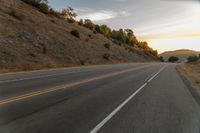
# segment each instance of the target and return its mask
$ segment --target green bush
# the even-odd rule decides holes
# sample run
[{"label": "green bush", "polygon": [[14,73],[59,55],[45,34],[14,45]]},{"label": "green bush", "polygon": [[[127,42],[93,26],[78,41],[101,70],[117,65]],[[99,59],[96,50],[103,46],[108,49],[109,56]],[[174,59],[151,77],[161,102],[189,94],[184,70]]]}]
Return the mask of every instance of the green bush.
[{"label": "green bush", "polygon": [[83,26],[93,31],[94,30],[94,26],[93,22],[89,19],[85,19],[84,25]]},{"label": "green bush", "polygon": [[105,53],[103,56],[104,59],[109,60],[110,56],[110,54],[109,53]]},{"label": "green bush", "polygon": [[168,61],[171,62],[176,62],[180,59],[178,57],[172,56],[168,58]]},{"label": "green bush", "polygon": [[75,23],[76,21],[72,18],[68,18],[67,21],[69,23]]},{"label": "green bush", "polygon": [[104,46],[105,48],[110,49],[110,44],[109,43],[105,43]]},{"label": "green bush", "polygon": [[74,36],[78,38],[80,38],[80,34],[78,30],[74,29],[71,30],[73,31],[69,32]]},{"label": "green bush", "polygon": [[161,62],[164,62],[164,60],[163,56],[160,56],[159,58]]},{"label": "green bush", "polygon": [[101,30],[99,25],[95,25],[95,31],[99,33],[100,33],[100,29]]},{"label": "green bush", "polygon": [[43,13],[48,14],[49,6],[48,5],[44,3],[40,3],[39,8],[39,10]]},{"label": "green bush", "polygon": [[42,12],[46,14],[47,14],[49,10],[48,1],[49,0],[21,0],[24,2],[33,6],[37,8]]},{"label": "green bush", "polygon": [[84,24],[83,19],[79,19],[81,20],[77,23],[82,26]]},{"label": "green bush", "polygon": [[187,58],[188,62],[195,62],[199,60],[198,56],[197,56],[193,55],[195,56],[190,56]]}]

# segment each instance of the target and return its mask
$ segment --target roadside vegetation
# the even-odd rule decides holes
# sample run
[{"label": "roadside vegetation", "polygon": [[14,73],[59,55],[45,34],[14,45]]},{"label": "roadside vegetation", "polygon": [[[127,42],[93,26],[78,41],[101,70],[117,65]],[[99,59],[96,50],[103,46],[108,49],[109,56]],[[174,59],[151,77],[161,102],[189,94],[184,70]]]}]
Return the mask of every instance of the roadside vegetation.
[{"label": "roadside vegetation", "polygon": [[150,48],[147,42],[139,42],[131,29],[126,29],[112,30],[109,26],[96,24],[89,20],[76,20],[77,15],[73,8],[69,7],[58,11],[50,7],[47,0],[1,0],[0,9],[0,15],[2,36],[0,48],[0,72],[23,71],[51,68],[65,67],[85,65],[110,64],[133,62],[152,62],[159,61],[159,57],[157,55],[157,51]]},{"label": "roadside vegetation", "polygon": [[78,30],[74,29],[71,30],[73,31],[69,32],[74,36],[78,38],[80,38],[80,34]]},{"label": "roadside vegetation", "polygon": [[172,56],[168,58],[168,62],[172,62],[173,63],[178,61],[179,59],[179,58],[175,56]]},{"label": "roadside vegetation", "polygon": [[[66,20],[67,22],[77,24],[86,28],[90,29],[95,34],[99,33],[112,40],[118,45],[124,44],[133,47],[137,47],[141,49],[143,49],[144,53],[152,55],[159,58],[157,50],[155,50],[150,47],[149,47],[148,43],[143,41],[139,41],[136,37],[134,33],[131,29],[125,29],[113,30],[109,27],[106,25],[102,25],[94,24],[91,20],[87,19],[83,20],[84,19],[80,19],[79,21],[76,20],[77,14],[72,7],[63,8],[61,12],[55,10],[48,5],[48,0],[22,0],[22,1],[35,7],[39,9],[38,10],[45,14]],[[70,32],[72,33],[71,34],[79,38],[80,36],[78,32],[74,30]],[[108,48],[109,49],[107,45],[106,48]]]},{"label": "roadside vegetation", "polygon": [[200,58],[200,53],[199,56],[193,55],[194,56],[189,56],[187,59],[189,63],[192,62],[197,62]]}]

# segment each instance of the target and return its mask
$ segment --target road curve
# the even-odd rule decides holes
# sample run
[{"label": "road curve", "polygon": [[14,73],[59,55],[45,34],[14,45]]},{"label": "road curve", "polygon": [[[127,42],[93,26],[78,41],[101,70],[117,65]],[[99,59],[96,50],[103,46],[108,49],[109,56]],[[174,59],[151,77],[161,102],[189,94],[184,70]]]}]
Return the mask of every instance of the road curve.
[{"label": "road curve", "polygon": [[15,73],[0,75],[0,133],[98,133],[184,133],[200,133],[200,107],[191,94],[188,89],[179,76],[175,68],[176,64],[156,63],[139,63],[129,64],[108,65],[85,67],[67,68],[38,71]]}]

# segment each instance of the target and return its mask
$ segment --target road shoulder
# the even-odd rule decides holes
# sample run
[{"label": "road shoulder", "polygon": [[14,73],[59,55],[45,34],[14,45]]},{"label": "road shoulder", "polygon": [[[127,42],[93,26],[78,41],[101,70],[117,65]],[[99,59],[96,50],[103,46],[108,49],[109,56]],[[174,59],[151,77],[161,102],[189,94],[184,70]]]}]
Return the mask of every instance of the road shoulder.
[{"label": "road shoulder", "polygon": [[176,68],[178,72],[182,79],[189,89],[191,93],[194,97],[200,106],[200,82],[199,84],[200,79],[199,76],[195,76],[199,74],[200,74],[198,70],[194,68],[191,67],[191,65],[185,64],[180,64],[176,66]]}]

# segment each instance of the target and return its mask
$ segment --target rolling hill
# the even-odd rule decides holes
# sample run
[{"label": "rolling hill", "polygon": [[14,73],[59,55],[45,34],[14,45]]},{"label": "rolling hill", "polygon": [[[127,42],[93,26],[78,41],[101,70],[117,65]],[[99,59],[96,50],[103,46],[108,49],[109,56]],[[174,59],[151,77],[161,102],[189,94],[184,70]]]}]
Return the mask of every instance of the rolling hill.
[{"label": "rolling hill", "polygon": [[187,60],[188,57],[194,55],[199,55],[200,53],[200,51],[196,51],[185,49],[180,49],[182,50],[169,51],[165,52],[159,55],[162,56],[163,56],[166,62],[170,56],[175,56],[179,58],[181,62],[185,62],[183,61]]}]

